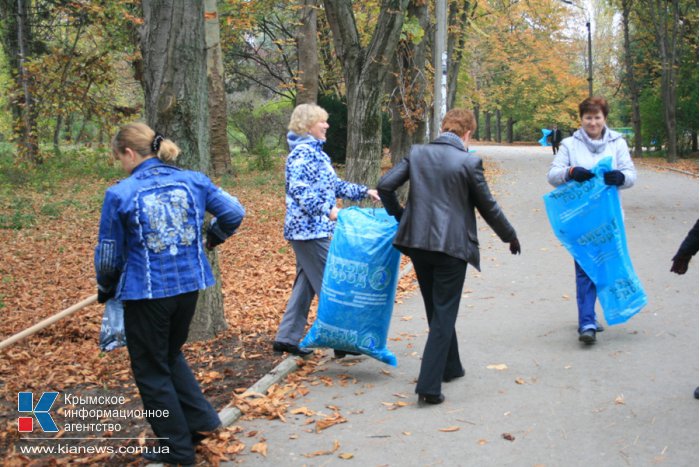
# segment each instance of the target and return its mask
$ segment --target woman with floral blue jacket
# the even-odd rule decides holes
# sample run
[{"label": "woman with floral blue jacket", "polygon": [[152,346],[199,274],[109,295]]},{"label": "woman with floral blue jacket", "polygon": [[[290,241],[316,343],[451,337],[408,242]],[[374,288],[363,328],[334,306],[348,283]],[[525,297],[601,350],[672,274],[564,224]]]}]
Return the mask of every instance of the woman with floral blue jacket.
[{"label": "woman with floral blue jacket", "polygon": [[[306,326],[309,309],[314,296],[319,294],[330,243],[338,213],[337,197],[358,201],[369,196],[376,201],[380,200],[375,189],[341,180],[336,174],[329,157],[322,149],[326,137],[328,113],[322,108],[313,104],[301,104],[295,108],[291,116],[287,138],[290,150],[286,163],[286,211],[284,227],[284,236],[290,243],[295,253],[297,273],[290,298],[273,344],[273,351],[286,352],[297,355],[306,355],[312,352],[298,347]],[[336,356],[344,355],[337,351]]]}]

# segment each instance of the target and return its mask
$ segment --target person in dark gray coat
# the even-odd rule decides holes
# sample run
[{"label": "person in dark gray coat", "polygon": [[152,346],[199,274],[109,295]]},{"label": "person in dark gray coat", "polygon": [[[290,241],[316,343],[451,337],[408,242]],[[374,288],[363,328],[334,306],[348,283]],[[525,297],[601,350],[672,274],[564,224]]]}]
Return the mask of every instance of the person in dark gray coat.
[{"label": "person in dark gray coat", "polygon": [[[442,122],[440,137],[426,145],[414,145],[407,156],[382,177],[377,186],[378,193],[388,213],[399,221],[398,231],[393,243],[398,249],[411,258],[418,280],[430,329],[423,356],[419,377],[415,391],[419,397],[419,403],[438,404],[444,401],[440,384],[464,376],[465,372],[460,361],[455,326],[467,264],[480,270],[480,261],[475,209],[504,242],[509,243],[511,254],[520,254],[520,245],[515,231],[492,196],[485,178],[481,159],[469,153],[467,148],[470,136],[476,126],[473,113],[463,109],[453,109],[446,114]],[[408,199],[405,208],[401,207],[395,191],[410,180]]]}]

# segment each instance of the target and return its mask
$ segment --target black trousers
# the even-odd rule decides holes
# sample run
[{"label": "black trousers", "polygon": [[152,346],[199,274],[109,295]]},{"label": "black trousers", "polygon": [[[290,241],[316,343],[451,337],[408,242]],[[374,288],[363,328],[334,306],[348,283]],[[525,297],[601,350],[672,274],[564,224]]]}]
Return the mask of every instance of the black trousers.
[{"label": "black trousers", "polygon": [[204,396],[181,351],[182,345],[186,342],[190,324],[195,311],[198,295],[196,291],[167,298],[124,302],[124,320],[127,343],[133,374],[142,399],[144,410],[168,410],[168,417],[147,417],[156,436],[162,438],[160,445],[169,447],[169,457],[184,463],[193,463],[195,454],[191,435],[197,431],[209,431],[221,425],[218,414]]},{"label": "black trousers", "polygon": [[443,378],[453,378],[462,375],[463,368],[460,360],[455,326],[466,272],[467,263],[460,259],[441,253],[409,248],[406,253],[411,259],[415,269],[424,303],[429,327],[429,333],[423,354],[419,376],[415,391],[420,394],[439,395]]}]

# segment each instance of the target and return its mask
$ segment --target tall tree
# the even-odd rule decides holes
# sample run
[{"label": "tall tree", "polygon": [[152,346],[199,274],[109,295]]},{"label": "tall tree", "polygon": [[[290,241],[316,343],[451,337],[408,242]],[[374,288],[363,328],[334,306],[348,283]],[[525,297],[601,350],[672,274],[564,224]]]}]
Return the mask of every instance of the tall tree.
[{"label": "tall tree", "polygon": [[632,47],[630,37],[630,14],[632,10],[633,0],[622,0],[623,49],[624,53],[626,82],[632,110],[632,114],[631,118],[634,132],[634,140],[633,155],[639,157],[642,155],[642,136],[641,119],[639,103],[640,91],[634,71],[634,61]]},{"label": "tall tree", "polygon": [[318,0],[300,0],[301,4],[300,13],[301,19],[297,37],[298,69],[298,80],[296,98],[296,104],[309,103],[316,103],[318,97],[319,83],[319,68],[318,49],[317,26],[317,16]]},{"label": "tall tree", "polygon": [[333,33],[336,55],[342,64],[345,81],[348,106],[348,143],[346,153],[346,178],[353,182],[373,185],[378,178],[381,155],[381,108],[384,86],[378,84],[383,83],[391,63],[401,32],[408,0],[382,0],[374,31],[367,46],[363,46],[357,29],[352,0],[324,0],[326,14]]},{"label": "tall tree", "polygon": [[227,105],[224,81],[224,74],[221,48],[219,19],[216,0],[204,0],[204,7],[207,77],[208,83],[208,102],[210,122],[210,156],[213,175],[232,174],[231,156],[228,142],[227,125]]},{"label": "tall tree", "polygon": [[467,27],[469,18],[474,15],[476,3],[472,4],[471,0],[452,0],[449,5],[448,28],[447,51],[448,62],[447,63],[447,79],[446,108],[449,110],[454,108],[457,92],[459,72],[464,52],[465,40],[468,29]]},{"label": "tall tree", "polygon": [[411,0],[408,5],[407,20],[403,27],[403,33],[394,56],[392,72],[387,75],[388,91],[390,95],[391,125],[392,134],[390,151],[393,165],[407,155],[410,145],[423,142],[425,138],[427,119],[427,102],[425,97],[427,84],[426,75],[426,53],[429,23],[427,2],[419,0]]},{"label": "tall tree", "polygon": [[676,124],[677,88],[677,75],[679,52],[678,48],[679,40],[682,34],[681,11],[681,0],[650,0],[646,2],[654,33],[661,63],[661,92],[665,124],[667,137],[666,146],[667,153],[666,157],[669,162],[675,162],[678,157],[677,144],[678,140]]},{"label": "tall tree", "polygon": [[33,30],[30,18],[31,0],[1,0],[0,17],[4,24],[2,37],[5,51],[12,69],[12,74],[15,79],[15,88],[12,93],[16,95],[12,109],[15,122],[15,139],[18,144],[19,155],[28,162],[36,164],[41,162],[38,143],[37,112],[34,94],[34,84],[33,75],[27,70],[27,65],[34,49]]},{"label": "tall tree", "polygon": [[[209,170],[209,124],[208,91],[204,23],[204,6],[202,2],[183,0],[144,0],[142,4],[145,22],[142,32],[141,47],[144,63],[143,72],[146,118],[151,127],[171,138],[182,148],[182,154],[179,160],[184,167],[205,172]],[[212,252],[209,257],[216,279],[216,286],[205,290],[200,295],[190,334],[190,340],[210,338],[226,327],[220,283],[220,275],[216,253]]]}]

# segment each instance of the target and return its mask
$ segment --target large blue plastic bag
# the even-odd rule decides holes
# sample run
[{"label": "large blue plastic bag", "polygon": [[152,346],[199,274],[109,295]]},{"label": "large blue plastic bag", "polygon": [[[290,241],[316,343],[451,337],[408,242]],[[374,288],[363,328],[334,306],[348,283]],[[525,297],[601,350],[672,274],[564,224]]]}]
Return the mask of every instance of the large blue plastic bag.
[{"label": "large blue plastic bag", "polygon": [[123,305],[121,301],[114,299],[110,299],[106,302],[102,322],[99,339],[99,346],[102,351],[110,351],[126,345],[123,311]]},{"label": "large blue plastic bag", "polygon": [[553,131],[549,129],[541,129],[543,135],[544,136],[537,141],[543,146],[551,146],[551,142],[547,140],[549,136],[552,132]]},{"label": "large blue plastic bag", "polygon": [[398,227],[396,220],[383,209],[366,209],[351,207],[339,211],[338,221],[330,247],[323,278],[317,317],[307,335],[300,344],[301,348],[323,347],[363,353],[393,366],[397,364],[396,356],[386,348],[387,339],[398,278],[400,253],[391,245]]},{"label": "large blue plastic bag", "polygon": [[647,297],[632,265],[627,246],[622,212],[617,187],[604,185],[603,174],[612,169],[612,157],[605,157],[592,170],[596,176],[585,182],[570,181],[544,196],[544,200],[548,217],[555,234],[594,283],[607,323],[612,325],[626,322],[647,304]]}]

